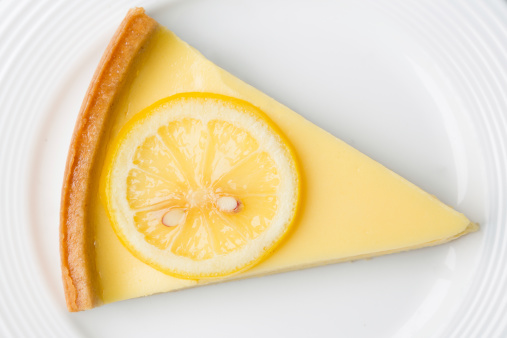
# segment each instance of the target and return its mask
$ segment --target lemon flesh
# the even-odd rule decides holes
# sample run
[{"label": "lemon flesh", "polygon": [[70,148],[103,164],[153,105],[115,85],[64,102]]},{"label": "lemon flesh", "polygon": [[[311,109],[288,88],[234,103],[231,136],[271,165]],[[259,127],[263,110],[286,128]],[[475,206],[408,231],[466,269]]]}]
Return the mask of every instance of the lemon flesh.
[{"label": "lemon flesh", "polygon": [[197,93],[186,93],[161,100],[138,114],[123,128],[114,144],[106,164],[106,176],[105,193],[108,212],[115,232],[126,247],[137,257],[160,271],[183,278],[202,278],[228,275],[252,265],[270,252],[287,231],[294,218],[298,197],[298,177],[295,160],[286,140],[261,111],[246,102],[220,95]]}]

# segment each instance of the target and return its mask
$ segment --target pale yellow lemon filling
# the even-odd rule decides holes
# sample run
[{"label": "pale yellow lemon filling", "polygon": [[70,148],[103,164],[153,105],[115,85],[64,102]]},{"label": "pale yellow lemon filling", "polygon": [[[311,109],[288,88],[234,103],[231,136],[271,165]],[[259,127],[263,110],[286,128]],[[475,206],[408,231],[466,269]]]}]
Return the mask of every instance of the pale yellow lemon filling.
[{"label": "pale yellow lemon filling", "polygon": [[[410,183],[275,101],[214,65],[168,30],[159,29],[140,59],[126,90],[115,105],[108,138],[112,140],[133,115],[160,99],[182,92],[210,92],[235,97],[249,102],[263,110],[278,126],[291,142],[300,160],[302,183],[300,209],[293,229],[272,255],[252,268],[230,278],[239,278],[288,270],[419,247],[448,240],[466,231],[470,221],[464,216],[448,207]],[[195,286],[210,280],[187,280],[172,277],[156,270],[138,260],[121,244],[114,232],[99,198],[89,200],[90,221],[95,225],[96,262],[100,287],[104,303]],[[93,180],[96,191],[93,195],[98,196],[100,175],[104,158],[103,154],[97,158]]]}]

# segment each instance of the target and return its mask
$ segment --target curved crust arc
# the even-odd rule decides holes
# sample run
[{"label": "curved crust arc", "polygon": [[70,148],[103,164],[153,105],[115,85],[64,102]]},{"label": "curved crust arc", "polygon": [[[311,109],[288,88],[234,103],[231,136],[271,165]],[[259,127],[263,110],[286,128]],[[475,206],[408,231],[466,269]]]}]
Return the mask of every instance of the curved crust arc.
[{"label": "curved crust arc", "polygon": [[124,86],[130,68],[139,52],[153,34],[158,26],[157,22],[145,14],[144,9],[140,8],[134,8],[129,11],[110,42],[99,64],[86,94],[77,120],[68,154],[62,190],[60,220],[60,247],[62,275],[67,306],[70,311],[79,311],[89,309],[102,304],[95,277],[95,272],[93,233],[93,224],[89,224],[86,218],[86,211],[90,188],[90,177],[94,161],[112,105]]}]

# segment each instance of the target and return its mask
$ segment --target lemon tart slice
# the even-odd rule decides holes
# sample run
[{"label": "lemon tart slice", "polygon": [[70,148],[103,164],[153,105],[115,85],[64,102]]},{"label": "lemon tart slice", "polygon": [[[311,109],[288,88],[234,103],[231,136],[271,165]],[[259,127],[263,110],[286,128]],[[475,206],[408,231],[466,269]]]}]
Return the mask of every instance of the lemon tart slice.
[{"label": "lemon tart slice", "polygon": [[465,216],[272,99],[213,64],[138,8],[130,11],[113,37],[96,71],[80,111],[69,152],[62,193],[60,239],[62,274],[68,310],[77,311],[116,301],[229,280],[269,274],[319,265],[353,260],[441,244],[478,229]]}]

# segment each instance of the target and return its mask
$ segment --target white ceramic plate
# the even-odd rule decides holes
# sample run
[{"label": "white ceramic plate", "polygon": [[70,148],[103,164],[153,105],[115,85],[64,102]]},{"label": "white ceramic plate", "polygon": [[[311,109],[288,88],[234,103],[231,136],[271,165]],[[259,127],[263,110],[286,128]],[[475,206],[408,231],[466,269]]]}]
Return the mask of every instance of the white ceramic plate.
[{"label": "white ceramic plate", "polygon": [[442,246],[348,264],[340,264],[120,302],[81,313],[69,314],[65,307],[59,267],[58,234],[60,188],[68,146],[79,107],[95,67],[114,30],[132,3],[126,1],[100,2],[0,2],[0,298],[0,337],[148,337],[152,336],[283,337],[507,337],[507,212],[505,195],[507,191],[507,2],[499,0],[471,1],[301,1],[139,1],[151,15],[200,50],[214,62],[263,91],[481,223],[481,231]]}]

